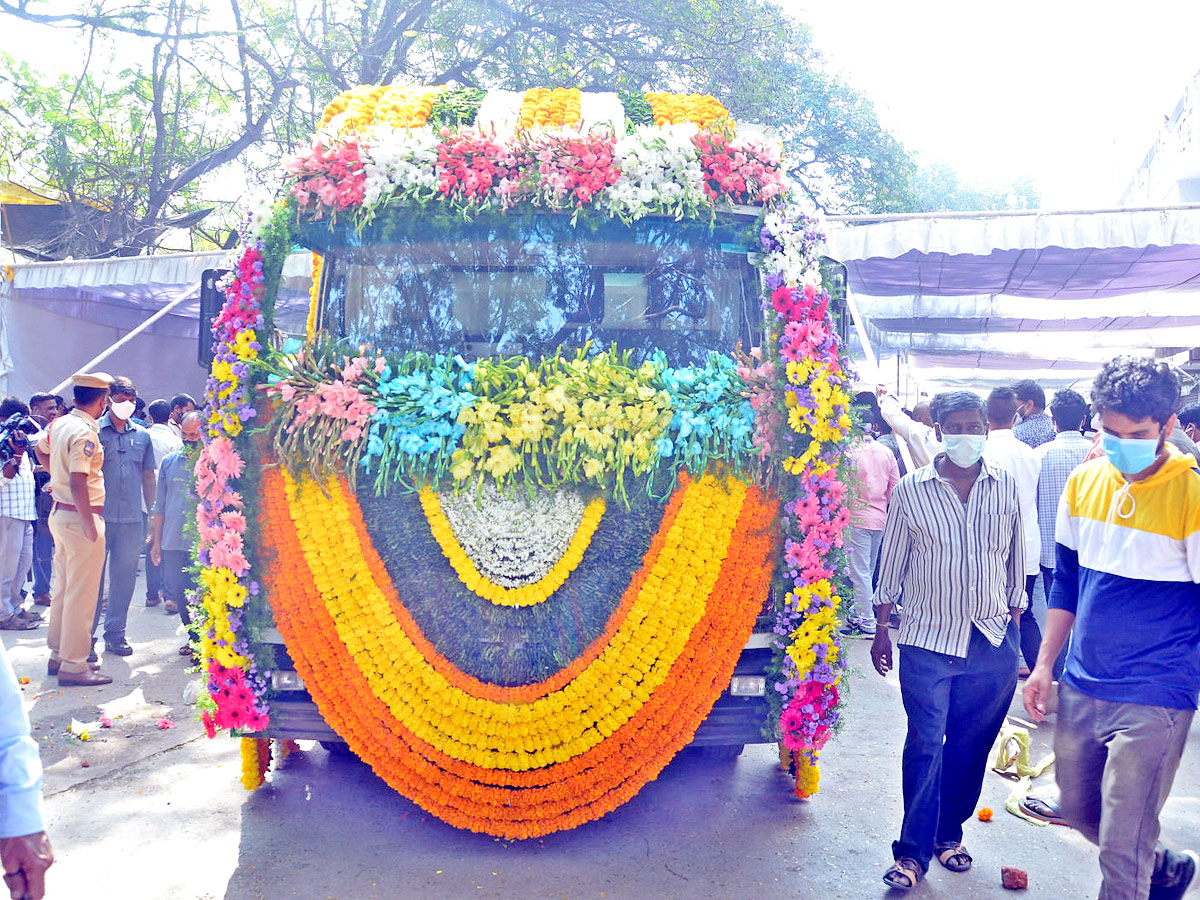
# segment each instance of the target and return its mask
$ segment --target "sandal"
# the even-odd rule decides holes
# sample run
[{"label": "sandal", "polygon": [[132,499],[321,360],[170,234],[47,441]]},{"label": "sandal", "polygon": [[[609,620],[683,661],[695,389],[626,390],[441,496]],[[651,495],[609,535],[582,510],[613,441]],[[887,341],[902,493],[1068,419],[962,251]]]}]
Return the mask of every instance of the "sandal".
[{"label": "sandal", "polygon": [[178,652],[180,656],[185,656],[192,655],[192,648],[190,644],[185,644],[179,648]]},{"label": "sandal", "polygon": [[899,890],[908,890],[914,887],[921,880],[923,873],[917,861],[909,857],[902,857],[895,860],[893,864],[885,873],[882,878],[883,882],[890,887]]},{"label": "sandal", "polygon": [[0,630],[6,630],[23,631],[36,629],[38,625],[23,618],[18,613],[0,621]]},{"label": "sandal", "polygon": [[935,845],[935,852],[940,863],[951,872],[960,873],[969,870],[973,863],[973,859],[960,842],[948,842]]},{"label": "sandal", "polygon": [[164,612],[167,614],[179,614],[179,607],[175,600],[167,599],[164,603]]},{"label": "sandal", "polygon": [[44,621],[44,617],[35,611],[27,609],[22,609],[13,614],[28,622],[34,623],[36,624]]},{"label": "sandal", "polygon": [[1068,826],[1069,824],[1062,815],[1057,802],[1052,799],[1046,799],[1033,796],[1028,796],[1019,802],[1020,811],[1032,818],[1055,825]]}]

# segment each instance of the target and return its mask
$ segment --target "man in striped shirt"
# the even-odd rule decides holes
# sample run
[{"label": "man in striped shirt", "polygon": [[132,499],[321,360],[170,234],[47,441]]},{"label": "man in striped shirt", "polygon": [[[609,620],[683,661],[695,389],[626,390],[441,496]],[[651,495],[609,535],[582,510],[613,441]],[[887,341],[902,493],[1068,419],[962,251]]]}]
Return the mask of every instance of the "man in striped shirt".
[{"label": "man in striped shirt", "polygon": [[1071,638],[1058,695],[1058,719],[1055,729],[1056,774],[1064,818],[1099,849],[1102,900],[1178,900],[1200,883],[1197,854],[1170,850],[1159,841],[1159,814],[1171,790],[1200,695],[1200,480],[1195,461],[1169,444],[1180,393],[1179,381],[1165,361],[1123,355],[1106,364],[1093,384],[1092,403],[1100,417],[1103,457],[1086,462],[1071,472],[1060,500],[1055,535],[1058,553],[1045,634],[1039,658],[1023,694],[1026,708],[1037,722],[1046,716],[1054,663],[1069,633]]},{"label": "man in striped shirt", "polygon": [[1024,543],[1016,483],[1012,475],[982,459],[987,430],[985,404],[976,394],[959,391],[939,396],[936,430],[944,449],[931,464],[905,477],[894,490],[881,548],[879,580],[874,601],[878,626],[871,653],[874,666],[885,677],[894,664],[887,625],[892,606],[903,592],[904,608],[899,635],[899,678],[909,728],[902,757],[904,816],[899,840],[893,843],[894,864],[883,877],[889,886],[905,890],[917,884],[934,856],[953,873],[969,870],[973,860],[962,844],[963,826],[979,799],[988,756],[1013,697],[1017,677],[1019,618],[1026,605]]}]

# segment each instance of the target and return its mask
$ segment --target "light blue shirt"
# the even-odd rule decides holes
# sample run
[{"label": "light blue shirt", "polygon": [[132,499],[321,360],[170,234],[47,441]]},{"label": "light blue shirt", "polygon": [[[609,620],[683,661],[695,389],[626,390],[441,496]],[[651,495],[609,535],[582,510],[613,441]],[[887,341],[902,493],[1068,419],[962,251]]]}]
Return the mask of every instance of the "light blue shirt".
[{"label": "light blue shirt", "polygon": [[5,648],[0,643],[0,838],[20,837],[45,831],[42,791],[42,767],[36,742],[32,739],[29,719],[23,703],[20,689]]},{"label": "light blue shirt", "polygon": [[155,472],[155,458],[151,439],[146,429],[128,420],[124,429],[119,432],[106,412],[98,421],[100,441],[104,448],[103,476],[105,487],[104,520],[113,523],[142,523],[143,486],[142,472]]},{"label": "light blue shirt", "polygon": [[194,466],[184,448],[165,457],[159,468],[157,479],[158,490],[153,514],[164,517],[160,546],[162,550],[171,551],[191,550],[191,544],[185,537],[184,532],[189,508],[195,509],[196,500],[190,496],[193,479],[192,473]]}]

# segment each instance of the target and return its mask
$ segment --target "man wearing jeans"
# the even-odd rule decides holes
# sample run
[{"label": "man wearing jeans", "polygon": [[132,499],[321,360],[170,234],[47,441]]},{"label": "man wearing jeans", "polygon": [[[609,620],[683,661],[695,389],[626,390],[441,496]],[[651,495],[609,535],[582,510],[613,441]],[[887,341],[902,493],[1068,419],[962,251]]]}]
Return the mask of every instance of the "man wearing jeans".
[{"label": "man wearing jeans", "polygon": [[976,394],[961,391],[938,395],[937,436],[945,448],[930,465],[904,477],[893,493],[883,539],[875,604],[878,625],[871,650],[873,665],[882,676],[892,668],[892,650],[887,624],[892,605],[903,591],[905,607],[899,634],[899,681],[909,726],[902,758],[904,814],[900,837],[892,846],[894,864],[884,875],[885,884],[898,889],[910,889],[923,877],[933,856],[951,872],[966,872],[973,860],[962,843],[964,822],[971,817],[980,794],[989,754],[1012,700],[1017,678],[1018,622],[1026,603],[1024,545],[1016,480],[983,458],[986,435],[985,404]]},{"label": "man wearing jeans", "polygon": [[1164,361],[1122,355],[1106,364],[1093,384],[1092,403],[1099,413],[1104,456],[1081,465],[1070,474],[1060,502],[1055,534],[1057,558],[1046,631],[1038,661],[1024,691],[1025,708],[1039,722],[1047,712],[1054,662],[1070,632],[1071,640],[1059,695],[1055,738],[1056,770],[1064,819],[1100,848],[1101,900],[1177,900],[1197,884],[1197,855],[1169,850],[1159,840],[1159,814],[1170,792],[1200,695],[1200,483],[1194,461],[1168,444],[1180,393],[1178,379]]}]

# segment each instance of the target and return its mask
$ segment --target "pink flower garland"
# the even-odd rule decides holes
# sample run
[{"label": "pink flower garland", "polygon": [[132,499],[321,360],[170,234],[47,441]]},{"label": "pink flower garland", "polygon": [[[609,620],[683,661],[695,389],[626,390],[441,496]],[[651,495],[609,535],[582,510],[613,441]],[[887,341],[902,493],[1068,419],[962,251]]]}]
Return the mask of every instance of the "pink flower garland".
[{"label": "pink flower garland", "polygon": [[[840,715],[837,684],[844,666],[836,617],[835,560],[849,516],[845,485],[837,478],[841,452],[837,439],[845,434],[844,407],[826,400],[823,406],[815,400],[818,379],[823,387],[842,386],[845,379],[837,338],[830,315],[828,293],[810,284],[800,287],[787,284],[783,273],[767,272],[764,306],[776,318],[776,377],[773,384],[766,382],[751,397],[762,423],[762,441],[774,452],[805,461],[795,478],[795,497],[784,506],[783,526],[783,565],[788,584],[786,598],[778,610],[775,628],[782,649],[799,640],[805,649],[805,669],[801,671],[790,653],[785,653],[776,690],[782,701],[779,728],[786,757],[796,773],[796,795],[807,798],[818,789],[817,755],[828,740]],[[799,240],[804,250],[806,268],[816,267],[815,249],[821,238],[802,216],[792,224],[785,221],[781,235],[764,226],[761,237],[763,251],[776,253]],[[809,453],[803,453],[818,428],[823,441]],[[789,422],[784,411],[798,407],[809,412]]]},{"label": "pink flower garland", "polygon": [[[194,469],[197,496],[198,562],[205,571],[224,569],[245,588],[245,595],[256,596],[258,591],[245,550],[246,520],[243,497],[234,488],[246,465],[233,440],[243,431],[243,423],[257,414],[248,397],[249,368],[261,349],[256,332],[264,323],[260,305],[265,284],[261,243],[257,242],[245,248],[226,292],[226,302],[213,324],[214,362],[206,393],[208,436]],[[224,667],[212,659],[208,659],[208,690],[217,707],[215,716],[206,712],[202,718],[210,735],[218,728],[240,728],[256,732],[267,725],[266,674],[257,670],[243,626],[244,607],[230,607],[226,613],[233,640],[230,650],[247,660],[246,669]],[[227,642],[208,622],[205,626],[208,641]]]},{"label": "pink flower garland", "polygon": [[359,144],[355,141],[340,142],[327,149],[319,138],[310,148],[284,162],[285,170],[298,179],[290,190],[301,210],[312,209],[312,219],[320,219],[326,213],[334,213],[364,203],[366,176]]},{"label": "pink flower garland", "polygon": [[692,139],[699,152],[706,194],[712,201],[723,200],[744,204],[757,203],[768,204],[784,195],[786,189],[779,151],[773,144],[757,143],[748,138],[732,138],[719,132],[700,132]]}]

